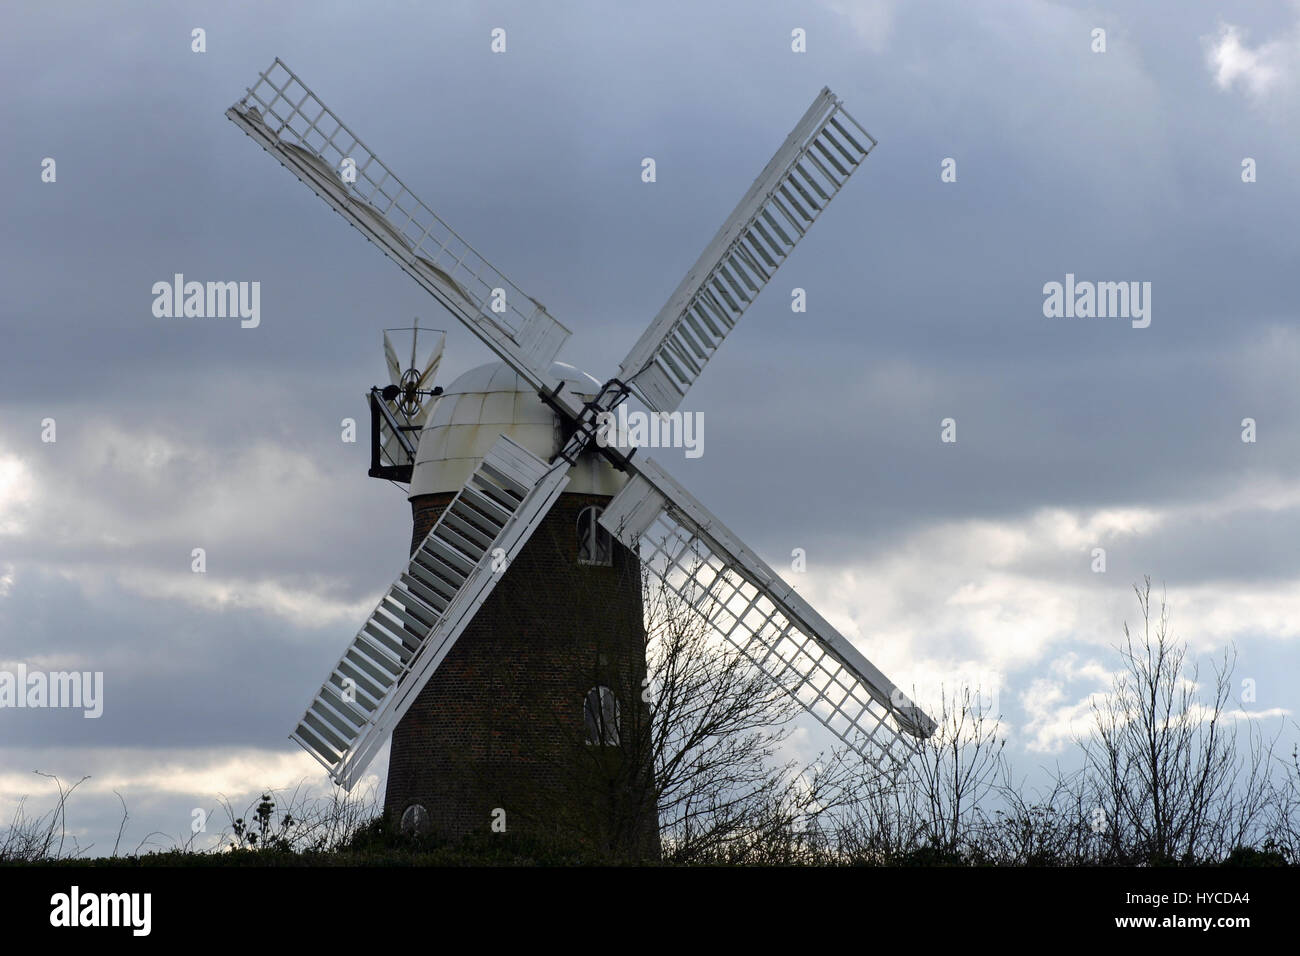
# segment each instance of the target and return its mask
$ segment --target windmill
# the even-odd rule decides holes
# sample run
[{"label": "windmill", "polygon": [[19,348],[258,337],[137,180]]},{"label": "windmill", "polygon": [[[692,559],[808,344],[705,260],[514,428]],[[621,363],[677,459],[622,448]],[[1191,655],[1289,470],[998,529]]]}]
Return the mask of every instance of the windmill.
[{"label": "windmill", "polygon": [[[357,229],[482,341],[504,364],[475,369],[438,399],[437,419],[457,392],[473,409],[486,409],[492,395],[506,394],[503,405],[544,404],[557,433],[545,455],[509,430],[527,426],[516,416],[500,429],[478,418],[460,439],[450,434],[455,416],[427,424],[418,448],[411,451],[417,483],[426,465],[444,479],[440,495],[411,495],[417,519],[410,560],[341,656],[291,736],[349,790],[391,735],[394,739],[386,812],[410,814],[416,825],[445,808],[393,802],[394,765],[420,762],[421,747],[444,752],[457,744],[438,741],[439,692],[454,697],[460,684],[439,683],[453,665],[470,672],[513,666],[512,650],[530,651],[529,642],[504,645],[461,666],[459,642],[500,605],[501,590],[519,592],[516,561],[526,565],[571,483],[589,481],[594,461],[618,477],[616,492],[605,497],[583,533],[608,535],[629,556],[684,601],[685,606],[882,773],[900,768],[935,727],[932,720],[652,458],[597,441],[603,416],[634,395],[654,413],[671,413],[784,259],[877,143],[824,87],[611,378],[602,384],[554,360],[571,332],[460,239],[278,58],[226,115]],[[618,715],[602,688],[573,709],[577,727]],[[532,578],[528,600],[565,604],[562,586]],[[422,525],[417,504],[421,497],[437,501]],[[528,774],[528,753],[514,752],[519,774]],[[455,464],[464,475],[453,489],[445,486]],[[509,628],[499,617],[489,627]]]}]

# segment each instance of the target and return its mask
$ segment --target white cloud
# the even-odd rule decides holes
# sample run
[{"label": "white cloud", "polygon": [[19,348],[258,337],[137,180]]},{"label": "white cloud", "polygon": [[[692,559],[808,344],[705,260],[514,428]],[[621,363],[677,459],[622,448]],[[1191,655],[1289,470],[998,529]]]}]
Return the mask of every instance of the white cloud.
[{"label": "white cloud", "polygon": [[[1138,617],[1131,581],[1113,573],[1092,574],[1088,553],[1093,545],[1142,549],[1211,517],[1246,517],[1300,510],[1300,484],[1270,480],[1245,481],[1216,498],[1161,507],[1128,505],[1089,509],[1052,507],[1001,520],[975,519],[945,522],[913,531],[871,561],[833,571],[810,564],[807,574],[789,576],[793,585],[902,689],[915,689],[921,706],[934,707],[938,684],[978,686],[993,700],[993,716],[1008,714],[1017,704],[1023,712],[1022,743],[1031,752],[1058,753],[1090,724],[1090,700],[1110,689],[1115,646],[1125,624]],[[1300,580],[1282,578],[1253,582],[1207,580],[1169,590],[1175,639],[1186,640],[1191,654],[1216,656],[1229,641],[1239,644],[1300,640]],[[1260,710],[1260,718],[1276,717],[1282,710]]]},{"label": "white cloud", "polygon": [[1093,721],[1092,704],[1103,695],[1101,691],[1094,691],[1079,699],[1071,699],[1063,682],[1041,678],[1032,681],[1020,700],[1026,715],[1023,737],[1025,749],[1030,753],[1061,754],[1074,740],[1086,737]]},{"label": "white cloud", "polygon": [[[271,614],[302,627],[355,627],[377,601],[383,572],[375,566],[374,591],[339,567],[339,550],[317,542],[358,541],[358,534],[370,532],[355,494],[355,475],[346,480],[321,466],[344,467],[331,448],[311,449],[258,441],[228,449],[207,446],[198,441],[91,417],[61,443],[59,465],[39,457],[25,461],[0,449],[0,538],[7,538],[6,561],[0,565],[0,598],[9,595],[16,579],[37,580],[42,572],[75,582],[92,600],[118,590],[156,601],[177,601],[208,612],[245,609]],[[377,528],[359,544],[360,552],[388,550]],[[191,552],[196,546],[205,548],[208,574],[191,573]],[[403,552],[399,541],[392,550],[391,571],[399,569]],[[400,523],[406,510],[398,504],[390,513]]]},{"label": "white cloud", "polygon": [[338,600],[331,595],[339,592],[339,586],[323,581],[313,586],[291,586],[273,579],[258,580],[236,579],[215,580],[208,575],[188,572],[161,572],[140,568],[109,572],[123,589],[152,600],[177,600],[208,611],[253,610],[273,615],[292,622],[299,627],[335,627],[354,628],[365,619],[379,598],[377,594],[352,602]]},{"label": "white cloud", "polygon": [[[287,526],[293,520],[310,521],[319,496],[326,492],[329,480],[315,459],[299,449],[262,440],[227,450],[163,435],[148,428],[127,429],[112,421],[91,418],[84,423],[79,441],[67,437],[63,463],[36,468],[37,476],[23,463],[10,467],[9,494],[32,512],[19,529],[51,545],[132,549],[174,537],[181,523],[213,538],[233,528]],[[4,471],[0,469],[0,496],[5,493]]]},{"label": "white cloud", "polygon": [[1297,61],[1300,56],[1300,26],[1280,38],[1250,46],[1247,30],[1235,25],[1221,23],[1216,37],[1205,37],[1207,65],[1220,89],[1229,90],[1239,86],[1257,103],[1277,92],[1294,86],[1297,78]]},{"label": "white cloud", "polygon": [[[215,798],[220,795],[239,795],[267,787],[289,787],[303,780],[314,781],[325,773],[305,751],[268,751],[251,748],[172,751],[137,748],[102,748],[90,753],[62,753],[55,759],[69,765],[59,774],[65,785],[88,773],[91,777],[78,789],[83,795],[110,794],[114,791],[182,794],[201,799]],[[23,795],[38,793],[42,788],[31,773],[11,771],[0,773],[0,799],[12,800]],[[25,766],[35,758],[29,756],[21,762],[6,754],[6,767]],[[42,763],[41,770],[52,772],[49,766]]]},{"label": "white cloud", "polygon": [[35,496],[34,482],[30,469],[17,455],[0,452],[0,536],[18,535],[25,532],[27,524],[26,518]]}]

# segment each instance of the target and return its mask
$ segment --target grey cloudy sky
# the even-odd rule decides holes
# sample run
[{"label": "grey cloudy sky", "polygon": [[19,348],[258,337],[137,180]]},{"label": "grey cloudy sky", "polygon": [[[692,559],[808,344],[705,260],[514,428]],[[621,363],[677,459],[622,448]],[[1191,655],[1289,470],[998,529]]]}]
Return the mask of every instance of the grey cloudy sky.
[{"label": "grey cloudy sky", "polygon": [[[785,265],[686,400],[706,417],[703,457],[655,456],[778,569],[802,546],[810,568],[791,583],[902,686],[967,674],[995,677],[1011,750],[1025,770],[1061,756],[1115,663],[1109,647],[1136,610],[1129,587],[1146,572],[1167,585],[1177,632],[1203,654],[1234,641],[1240,675],[1257,679],[1256,711],[1274,729],[1295,709],[1300,631],[1300,398],[1294,282],[1300,189],[1300,5],[1271,3],[825,3],[11,4],[0,44],[5,279],[0,327],[0,664],[104,671],[105,715],[0,710],[0,810],[50,789],[32,770],[91,778],[69,821],[82,843],[112,844],[119,789],[133,813],[128,838],[188,832],[192,808],[321,775],[285,738],[325,671],[403,559],[410,512],[394,487],[365,478],[367,448],[339,442],[339,419],[363,414],[362,391],[384,378],[379,329],[421,321],[450,329],[441,383],[491,355],[222,114],[278,55],[446,220],[575,333],[562,358],[607,378],[819,89],[828,84],[881,144]],[[194,279],[260,281],[262,324],[154,318],[150,286],[178,272]],[[1042,285],[1065,277],[1152,283],[1152,321],[1044,318]],[[507,29],[508,53],[490,54],[489,30]],[[191,548],[207,549],[208,574],[190,573]],[[957,419],[958,443],[941,444],[939,421]],[[789,290],[807,289],[808,313],[791,313]],[[191,28],[207,30],[207,53],[190,52]],[[790,52],[792,28],[807,30],[808,53]],[[57,160],[57,183],[40,182],[41,158]],[[1090,571],[1092,548],[1107,548],[1107,573]],[[641,182],[642,157],[656,158],[658,182]],[[40,442],[43,418],[57,419],[58,442]],[[939,181],[944,157],[957,160],[957,182]],[[1240,441],[1244,417],[1257,420],[1258,442]],[[1242,158],[1257,161],[1258,182],[1242,183]],[[1093,28],[1107,30],[1107,52],[1091,52]]]}]

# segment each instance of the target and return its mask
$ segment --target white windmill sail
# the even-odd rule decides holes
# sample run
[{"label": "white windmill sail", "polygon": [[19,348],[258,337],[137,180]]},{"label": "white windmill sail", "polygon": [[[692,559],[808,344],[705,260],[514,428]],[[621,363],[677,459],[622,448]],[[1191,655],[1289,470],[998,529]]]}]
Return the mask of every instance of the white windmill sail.
[{"label": "white windmill sail", "polygon": [[600,514],[599,523],[630,549],[638,550],[643,566],[661,580],[709,625],[740,650],[759,669],[878,769],[891,770],[901,766],[916,750],[915,738],[929,737],[936,724],[716,518],[650,458],[637,457],[634,477]]},{"label": "white windmill sail", "polygon": [[569,482],[567,465],[551,466],[503,435],[440,517],[330,673],[291,736],[327,769],[334,781],[350,790],[501,578],[501,570],[512,561]]},{"label": "white windmill sail", "polygon": [[[550,380],[549,367],[571,332],[481,256],[406,187],[403,183],[278,57],[241,99],[226,111],[227,116],[374,243],[536,389],[551,389],[557,384]],[[561,393],[556,400],[571,406],[575,415],[581,404]]]},{"label": "white windmill sail", "polygon": [[824,88],[622,363],[620,376],[653,411],[675,411],[688,389],[751,302],[877,142],[849,116],[831,90]]}]

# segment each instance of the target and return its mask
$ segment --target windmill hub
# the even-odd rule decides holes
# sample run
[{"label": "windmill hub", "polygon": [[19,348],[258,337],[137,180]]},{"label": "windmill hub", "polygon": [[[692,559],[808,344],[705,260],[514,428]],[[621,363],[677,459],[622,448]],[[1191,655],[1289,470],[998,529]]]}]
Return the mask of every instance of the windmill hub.
[{"label": "windmill hub", "polygon": [[412,367],[403,372],[400,384],[401,399],[398,406],[405,415],[414,415],[422,403],[423,397],[420,393],[419,385],[422,374],[422,370]]}]

